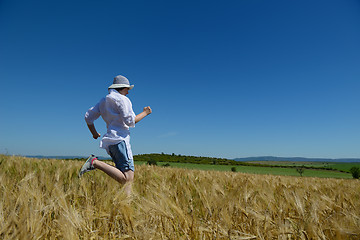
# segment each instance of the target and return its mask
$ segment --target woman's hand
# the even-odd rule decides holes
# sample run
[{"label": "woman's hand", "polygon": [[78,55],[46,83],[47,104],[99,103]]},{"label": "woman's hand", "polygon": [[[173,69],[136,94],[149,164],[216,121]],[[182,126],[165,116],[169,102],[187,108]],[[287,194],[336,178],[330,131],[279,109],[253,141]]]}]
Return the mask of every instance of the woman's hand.
[{"label": "woman's hand", "polygon": [[100,137],[101,136],[97,131],[94,125],[95,124],[87,124],[88,127],[93,136],[94,139],[96,139]]},{"label": "woman's hand", "polygon": [[152,108],[151,110],[150,106],[146,106],[148,107],[144,107],[143,112],[147,113],[145,114],[148,115],[152,113]]},{"label": "woman's hand", "polygon": [[136,115],[135,119],[135,123],[137,123],[141,120],[148,115],[152,113],[152,108],[151,110],[150,106],[146,106],[148,107],[144,107],[143,112],[139,113],[141,114]]},{"label": "woman's hand", "polygon": [[96,139],[100,137],[101,135],[98,133],[94,134],[93,133],[93,138]]}]

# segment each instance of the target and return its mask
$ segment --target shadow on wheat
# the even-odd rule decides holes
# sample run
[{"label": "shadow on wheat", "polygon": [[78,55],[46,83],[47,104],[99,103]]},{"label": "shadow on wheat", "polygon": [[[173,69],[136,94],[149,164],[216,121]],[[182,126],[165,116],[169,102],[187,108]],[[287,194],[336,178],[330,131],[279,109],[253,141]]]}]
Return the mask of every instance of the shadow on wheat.
[{"label": "shadow on wheat", "polygon": [[305,239],[360,239],[360,185],[358,180],[325,179],[254,175],[230,172],[205,171],[165,168],[153,166],[137,166],[132,197],[127,197],[121,186],[100,171],[94,171],[79,179],[77,175],[82,162],[72,161],[26,158],[0,155],[0,239],[7,239],[148,239]]}]

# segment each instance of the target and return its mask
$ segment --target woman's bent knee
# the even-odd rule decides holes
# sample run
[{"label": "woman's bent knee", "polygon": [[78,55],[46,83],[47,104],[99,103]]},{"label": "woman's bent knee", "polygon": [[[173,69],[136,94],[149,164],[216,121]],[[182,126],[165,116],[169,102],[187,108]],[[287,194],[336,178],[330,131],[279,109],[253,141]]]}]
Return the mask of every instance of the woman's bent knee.
[{"label": "woman's bent knee", "polygon": [[124,172],[124,174],[126,178],[126,182],[130,182],[134,180],[134,172],[131,170]]}]

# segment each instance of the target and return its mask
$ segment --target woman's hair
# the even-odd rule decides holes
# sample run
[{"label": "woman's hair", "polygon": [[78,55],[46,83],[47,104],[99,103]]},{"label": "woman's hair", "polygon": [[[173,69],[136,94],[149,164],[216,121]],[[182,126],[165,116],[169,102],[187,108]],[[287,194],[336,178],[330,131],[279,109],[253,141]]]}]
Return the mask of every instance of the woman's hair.
[{"label": "woman's hair", "polygon": [[127,87],[123,87],[121,88],[113,88],[116,90],[120,92],[121,91]]}]

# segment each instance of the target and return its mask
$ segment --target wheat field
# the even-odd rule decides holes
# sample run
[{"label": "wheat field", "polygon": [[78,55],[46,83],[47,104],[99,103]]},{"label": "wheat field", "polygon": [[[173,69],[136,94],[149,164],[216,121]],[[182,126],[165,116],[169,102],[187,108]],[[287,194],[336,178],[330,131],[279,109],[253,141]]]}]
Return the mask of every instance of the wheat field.
[{"label": "wheat field", "polygon": [[0,239],[188,239],[360,239],[360,185],[358,180],[325,179],[243,174],[239,173],[177,169],[152,166],[137,166],[133,186],[133,193],[130,197],[125,194],[122,186],[98,170],[86,174],[80,180],[77,176],[78,171],[83,163],[78,161],[42,159],[35,159],[13,156],[0,155]]}]

